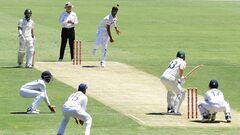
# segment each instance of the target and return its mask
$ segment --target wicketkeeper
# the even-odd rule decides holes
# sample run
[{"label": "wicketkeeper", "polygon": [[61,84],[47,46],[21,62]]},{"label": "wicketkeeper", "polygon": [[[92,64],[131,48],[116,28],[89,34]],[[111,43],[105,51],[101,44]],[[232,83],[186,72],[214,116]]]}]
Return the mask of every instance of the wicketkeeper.
[{"label": "wicketkeeper", "polygon": [[18,59],[18,67],[23,67],[23,61],[25,53],[26,53],[26,63],[25,67],[28,68],[32,68],[33,64],[34,47],[34,42],[35,38],[34,33],[34,22],[31,18],[32,12],[30,9],[26,9],[24,12],[25,17],[19,20],[18,25],[18,32],[19,42]]},{"label": "wicketkeeper", "polygon": [[87,104],[88,99],[86,95],[87,85],[83,83],[81,83],[78,88],[78,92],[76,92],[70,95],[68,99],[64,104],[62,110],[64,117],[62,121],[59,129],[57,135],[63,135],[66,127],[68,123],[70,118],[73,117],[75,120],[77,124],[81,124],[81,125],[85,124],[85,135],[90,135],[90,130],[92,123],[92,119],[90,115],[86,112]]},{"label": "wicketkeeper", "polygon": [[43,99],[49,108],[51,112],[56,112],[56,107],[50,104],[49,98],[48,98],[46,90],[46,83],[49,83],[52,79],[52,74],[48,71],[43,71],[41,75],[41,79],[30,82],[23,85],[20,89],[19,93],[22,97],[27,98],[35,98],[31,105],[27,108],[27,113],[32,114],[38,114],[40,110],[37,109],[38,105],[39,105],[41,100]]},{"label": "wicketkeeper", "polygon": [[167,89],[168,90],[167,95],[167,104],[168,104],[167,108],[167,112],[181,115],[181,114],[179,111],[182,103],[185,98],[185,94],[186,92],[182,87],[183,82],[185,81],[185,77],[183,75],[185,67],[186,69],[185,53],[182,51],[178,51],[176,55],[176,58],[172,60],[169,64],[167,69],[164,72],[160,78],[163,83]]},{"label": "wicketkeeper", "polygon": [[199,107],[199,110],[202,116],[202,122],[215,121],[217,112],[224,112],[225,114],[225,118],[227,122],[231,122],[231,114],[230,107],[229,103],[224,100],[224,96],[222,92],[218,89],[218,81],[216,80],[211,80],[209,83],[209,89],[205,94],[204,99],[205,100],[201,102],[198,107]]}]

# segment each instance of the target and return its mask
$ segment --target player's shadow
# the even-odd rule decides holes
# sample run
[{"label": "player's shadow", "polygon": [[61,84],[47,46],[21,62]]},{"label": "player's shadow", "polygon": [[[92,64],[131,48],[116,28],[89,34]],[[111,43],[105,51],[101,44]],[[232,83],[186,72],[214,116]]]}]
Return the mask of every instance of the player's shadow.
[{"label": "player's shadow", "polygon": [[[10,114],[29,114],[26,112],[10,112]],[[41,112],[38,114],[53,114],[55,113],[49,112]],[[31,114],[30,113],[30,115],[31,115]]]},{"label": "player's shadow", "polygon": [[5,69],[14,68],[20,68],[22,67],[14,66],[4,66],[0,67],[0,68],[4,68],[2,69],[7,68]]},{"label": "player's shadow", "polygon": [[82,66],[82,68],[97,68],[101,66],[99,66],[87,65],[86,66]]},{"label": "player's shadow", "polygon": [[203,123],[210,124],[223,123],[228,123],[225,121],[221,120],[209,121],[203,122],[200,120],[190,120],[190,122],[198,123],[202,123],[205,124]]},{"label": "player's shadow", "polygon": [[183,116],[181,114],[177,114],[164,112],[153,112],[151,113],[146,113],[146,115],[168,115],[179,116]]}]

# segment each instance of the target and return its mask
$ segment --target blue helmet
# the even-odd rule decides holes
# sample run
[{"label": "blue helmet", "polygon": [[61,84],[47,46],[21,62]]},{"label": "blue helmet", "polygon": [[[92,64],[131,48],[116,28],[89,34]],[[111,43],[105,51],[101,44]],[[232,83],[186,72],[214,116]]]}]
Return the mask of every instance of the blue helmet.
[{"label": "blue helmet", "polygon": [[212,88],[210,89],[214,88],[218,88],[218,81],[216,80],[211,80],[209,83],[209,88]]},{"label": "blue helmet", "polygon": [[88,88],[86,84],[82,83],[81,83],[78,88],[78,91],[82,91],[82,92],[86,91],[87,87]]}]

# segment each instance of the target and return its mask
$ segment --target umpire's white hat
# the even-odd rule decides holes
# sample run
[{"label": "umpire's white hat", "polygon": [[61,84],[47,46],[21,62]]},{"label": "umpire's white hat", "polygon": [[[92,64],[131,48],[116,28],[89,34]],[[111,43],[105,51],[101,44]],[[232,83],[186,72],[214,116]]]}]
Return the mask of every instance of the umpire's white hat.
[{"label": "umpire's white hat", "polygon": [[68,7],[73,7],[73,4],[71,2],[67,2],[66,4],[65,2],[65,8]]}]

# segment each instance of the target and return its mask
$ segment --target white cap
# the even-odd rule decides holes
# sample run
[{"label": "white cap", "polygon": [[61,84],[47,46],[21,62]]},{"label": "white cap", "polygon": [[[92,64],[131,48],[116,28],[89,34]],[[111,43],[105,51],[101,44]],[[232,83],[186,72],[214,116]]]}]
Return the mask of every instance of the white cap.
[{"label": "white cap", "polygon": [[68,7],[72,7],[74,6],[70,3],[72,2],[69,2],[65,3],[65,8]]}]

